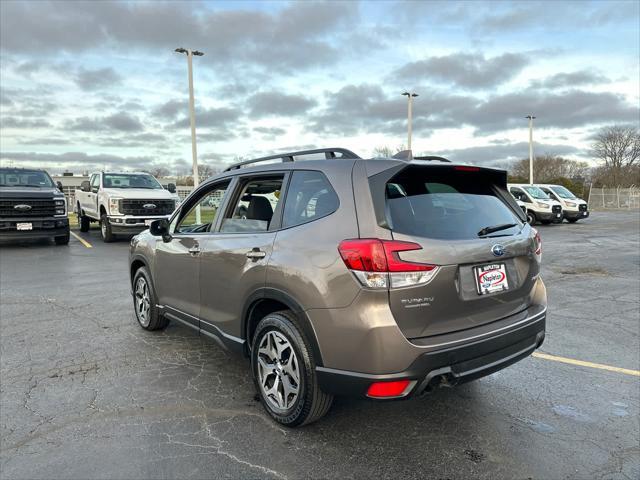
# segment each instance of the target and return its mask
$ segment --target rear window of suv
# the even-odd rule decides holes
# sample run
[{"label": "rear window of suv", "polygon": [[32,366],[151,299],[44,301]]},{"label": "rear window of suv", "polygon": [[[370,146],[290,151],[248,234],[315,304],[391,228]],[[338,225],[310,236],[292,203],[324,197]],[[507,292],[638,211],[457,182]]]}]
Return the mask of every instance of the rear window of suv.
[{"label": "rear window of suv", "polygon": [[480,230],[494,226],[514,224],[513,227],[502,229],[489,236],[513,235],[522,228],[522,222],[512,210],[499,198],[494,185],[489,181],[487,176],[471,171],[457,171],[452,168],[440,169],[425,167],[408,167],[388,181],[386,185],[386,214],[392,230],[399,233],[437,239],[467,239],[478,238]]}]

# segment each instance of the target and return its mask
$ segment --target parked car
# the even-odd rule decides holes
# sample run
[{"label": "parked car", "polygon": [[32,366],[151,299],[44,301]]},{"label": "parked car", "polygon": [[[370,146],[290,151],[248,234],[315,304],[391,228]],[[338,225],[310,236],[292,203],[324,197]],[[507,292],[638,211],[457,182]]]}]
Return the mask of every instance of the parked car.
[{"label": "parked car", "polygon": [[[196,188],[169,220],[153,221],[150,230],[133,237],[130,250],[130,272],[135,313],[139,325],[146,330],[164,329],[169,321],[177,321],[250,358],[255,385],[266,411],[279,423],[289,426],[308,424],[327,413],[334,395],[349,395],[384,400],[413,397],[441,386],[451,386],[493,373],[529,355],[544,342],[546,315],[546,290],[540,275],[541,239],[507,190],[505,171],[436,161],[385,159],[363,159],[344,149],[322,149],[264,157],[235,165]],[[327,159],[307,159],[320,153]]]},{"label": "parked car", "polygon": [[173,212],[180,201],[174,184],[169,184],[167,190],[150,174],[142,172],[99,172],[91,175],[90,180],[82,182],[81,188],[75,192],[76,204],[76,210],[81,232],[89,231],[91,221],[100,223],[102,239],[106,242],[114,241],[117,234],[134,235],[148,228],[152,220],[165,219]]},{"label": "parked car", "polygon": [[563,219],[562,207],[560,203],[552,199],[543,191],[538,187],[534,185],[522,184],[509,184],[508,188],[513,197],[526,205],[527,222],[531,225],[535,225],[538,221],[543,224],[557,223],[561,223]]},{"label": "parked car", "polygon": [[565,187],[561,185],[545,184],[536,184],[542,190],[552,199],[558,202],[562,205],[563,213],[563,218],[567,220],[570,223],[574,223],[581,219],[589,217],[589,214],[587,202],[578,197]]},{"label": "parked car", "polygon": [[0,172],[0,239],[24,239],[53,238],[58,245],[65,245],[69,243],[70,235],[66,201],[62,191],[62,184],[56,185],[45,170],[8,167],[1,167]]}]

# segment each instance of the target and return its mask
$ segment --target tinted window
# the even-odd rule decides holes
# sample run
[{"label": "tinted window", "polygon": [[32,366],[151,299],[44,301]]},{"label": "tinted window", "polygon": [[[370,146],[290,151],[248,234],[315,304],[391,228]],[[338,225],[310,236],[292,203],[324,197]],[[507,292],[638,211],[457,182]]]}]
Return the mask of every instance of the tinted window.
[{"label": "tinted window", "polygon": [[289,227],[305,223],[323,217],[332,213],[337,210],[339,203],[338,197],[326,177],[321,172],[315,171],[297,171],[293,173],[290,185],[288,189],[283,218],[283,227]]},{"label": "tinted window", "polygon": [[407,168],[394,177],[387,183],[386,194],[386,204],[388,220],[393,230],[400,233],[438,239],[465,239],[478,238],[478,232],[485,227],[509,224],[516,225],[495,233],[494,235],[510,235],[518,232],[523,224],[517,216],[497,195],[494,185],[479,173],[449,169],[437,171],[427,168]]},{"label": "tinted window", "polygon": [[190,207],[188,212],[182,216],[179,223],[175,228],[175,233],[197,233],[208,232],[214,224],[225,193],[228,186],[228,182],[216,186],[212,189],[207,191],[203,196],[198,199],[196,204]]},{"label": "tinted window", "polygon": [[41,171],[33,171],[21,169],[5,168],[0,170],[0,186],[22,186],[45,187],[53,187],[53,183],[48,174]]},{"label": "tinted window", "polygon": [[221,231],[227,233],[260,232],[270,230],[272,220],[280,199],[280,194],[284,176],[283,175],[258,178],[254,178],[244,182],[236,202],[223,220]]}]

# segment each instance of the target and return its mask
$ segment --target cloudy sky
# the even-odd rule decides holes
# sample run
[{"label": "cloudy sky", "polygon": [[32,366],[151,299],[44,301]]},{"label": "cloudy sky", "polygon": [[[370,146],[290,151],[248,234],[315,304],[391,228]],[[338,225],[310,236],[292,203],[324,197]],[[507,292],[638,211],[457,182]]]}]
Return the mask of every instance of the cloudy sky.
[{"label": "cloudy sky", "polygon": [[342,146],[368,157],[377,146],[396,147],[406,142],[406,89],[420,93],[414,104],[414,152],[444,154],[457,161],[493,165],[528,156],[526,113],[536,114],[535,151],[589,160],[590,137],[602,125],[639,122],[640,20],[639,1],[541,2],[441,2],[433,1],[319,2],[111,2],[15,1],[0,1],[0,44],[1,164],[44,167],[55,173],[68,169],[77,172],[99,168],[145,169],[164,166],[173,174],[187,172],[191,161],[186,58],[172,51],[178,46],[202,50],[206,55],[194,59],[194,73],[199,160],[218,168],[236,158],[268,154],[285,148]]}]

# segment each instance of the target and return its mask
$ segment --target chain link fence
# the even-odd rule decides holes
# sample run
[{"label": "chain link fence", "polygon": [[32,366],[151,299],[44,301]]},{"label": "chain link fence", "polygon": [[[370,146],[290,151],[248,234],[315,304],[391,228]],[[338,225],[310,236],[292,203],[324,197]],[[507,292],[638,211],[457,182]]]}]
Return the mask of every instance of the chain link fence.
[{"label": "chain link fence", "polygon": [[640,209],[640,188],[634,186],[627,188],[609,188],[605,187],[601,188],[591,187],[588,200],[589,208],[593,210],[602,209]]}]

